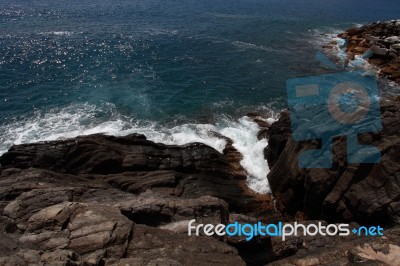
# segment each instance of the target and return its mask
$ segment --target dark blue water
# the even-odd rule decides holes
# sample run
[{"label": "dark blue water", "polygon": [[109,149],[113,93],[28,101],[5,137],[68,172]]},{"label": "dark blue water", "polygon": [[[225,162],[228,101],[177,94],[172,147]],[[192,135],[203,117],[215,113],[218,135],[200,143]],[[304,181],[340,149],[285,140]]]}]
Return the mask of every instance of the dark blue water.
[{"label": "dark blue water", "polygon": [[[220,129],[228,126],[227,117],[233,121],[249,111],[278,109],[285,106],[285,81],[289,78],[326,72],[323,65],[314,59],[315,54],[330,36],[324,35],[340,31],[356,24],[400,18],[400,3],[396,0],[381,1],[363,0],[352,1],[346,0],[181,0],[53,1],[48,0],[22,1],[0,0],[0,153],[13,144],[100,132],[115,134],[139,131],[149,134],[165,132],[183,124],[212,124]],[[183,128],[175,128],[176,135]],[[185,138],[185,142],[198,139]]]}]

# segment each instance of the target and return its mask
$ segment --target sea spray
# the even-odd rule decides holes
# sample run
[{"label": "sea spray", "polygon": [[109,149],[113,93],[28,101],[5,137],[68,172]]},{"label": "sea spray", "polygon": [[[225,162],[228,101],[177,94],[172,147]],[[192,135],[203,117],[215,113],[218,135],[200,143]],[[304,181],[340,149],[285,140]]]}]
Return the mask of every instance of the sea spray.
[{"label": "sea spray", "polygon": [[[264,157],[264,150],[268,143],[266,139],[258,140],[257,135],[260,127],[247,116],[237,119],[224,116],[217,118],[215,124],[188,123],[169,127],[162,126],[155,122],[139,120],[119,114],[114,105],[108,103],[101,106],[86,104],[75,104],[62,108],[57,108],[44,112],[36,112],[32,117],[17,119],[0,125],[0,154],[5,153],[12,145],[71,138],[78,136],[99,133],[120,136],[136,133],[143,134],[151,141],[172,145],[183,145],[195,142],[203,143],[222,153],[226,143],[225,139],[219,137],[214,133],[218,133],[231,139],[235,148],[242,154],[243,158],[240,163],[248,174],[248,184],[251,189],[259,193],[270,193],[269,185],[266,177],[269,171],[268,164]],[[271,123],[276,120],[272,117],[265,121]]]}]

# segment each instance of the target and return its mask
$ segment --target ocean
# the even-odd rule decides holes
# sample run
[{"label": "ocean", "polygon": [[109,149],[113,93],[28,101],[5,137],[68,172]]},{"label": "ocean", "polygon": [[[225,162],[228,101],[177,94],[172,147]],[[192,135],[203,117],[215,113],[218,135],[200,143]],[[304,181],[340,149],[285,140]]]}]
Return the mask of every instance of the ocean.
[{"label": "ocean", "polygon": [[119,135],[142,132],[151,140],[168,144],[185,144],[193,142],[202,142],[222,152],[226,142],[210,133],[218,132],[232,139],[236,148],[243,154],[242,164],[248,173],[248,184],[255,192],[266,193],[270,190],[265,177],[269,170],[263,154],[268,140],[257,140],[258,126],[244,115],[249,112],[260,112],[272,122],[286,105],[285,81],[290,78],[327,73],[326,66],[315,58],[316,53],[339,32],[356,25],[399,18],[400,4],[397,0],[377,1],[322,0],[173,0],[61,1],[39,0],[30,1],[0,0],[0,155],[14,144],[60,139],[96,133]]}]

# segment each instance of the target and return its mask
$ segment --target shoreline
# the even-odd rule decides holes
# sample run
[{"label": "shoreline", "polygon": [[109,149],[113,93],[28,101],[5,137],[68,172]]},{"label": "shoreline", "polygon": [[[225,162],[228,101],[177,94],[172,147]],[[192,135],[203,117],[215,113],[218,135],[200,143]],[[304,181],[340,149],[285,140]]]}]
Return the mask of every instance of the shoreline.
[{"label": "shoreline", "polygon": [[351,28],[337,35],[338,38],[342,39],[346,42],[340,45],[335,41],[328,43],[323,46],[326,50],[331,51],[335,49],[339,50],[344,49],[345,55],[345,64],[358,59],[365,59],[371,66],[376,68],[379,76],[394,82],[399,85],[400,81],[400,20],[390,20],[392,21],[378,22]]}]

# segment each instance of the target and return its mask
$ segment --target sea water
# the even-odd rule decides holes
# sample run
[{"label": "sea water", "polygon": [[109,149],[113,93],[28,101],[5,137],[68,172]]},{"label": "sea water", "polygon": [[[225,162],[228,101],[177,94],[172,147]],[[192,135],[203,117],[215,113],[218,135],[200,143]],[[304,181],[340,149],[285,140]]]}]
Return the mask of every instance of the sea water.
[{"label": "sea water", "polygon": [[14,144],[60,139],[96,133],[119,135],[142,132],[151,140],[171,144],[204,143],[222,152],[226,144],[224,139],[216,137],[215,131],[232,139],[235,147],[243,156],[242,164],[248,173],[248,185],[255,191],[265,193],[269,191],[266,176],[269,170],[263,154],[268,141],[257,139],[258,126],[244,115],[249,112],[260,112],[271,123],[286,105],[285,82],[289,78],[326,73],[326,67],[314,58],[323,43],[349,27],[372,22],[399,18],[400,6],[398,0],[379,1],[365,0],[361,1],[335,0],[322,1],[308,0],[124,0],[61,1],[39,0],[30,1],[0,0],[0,155]]}]

